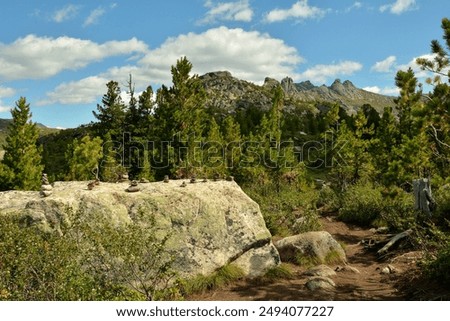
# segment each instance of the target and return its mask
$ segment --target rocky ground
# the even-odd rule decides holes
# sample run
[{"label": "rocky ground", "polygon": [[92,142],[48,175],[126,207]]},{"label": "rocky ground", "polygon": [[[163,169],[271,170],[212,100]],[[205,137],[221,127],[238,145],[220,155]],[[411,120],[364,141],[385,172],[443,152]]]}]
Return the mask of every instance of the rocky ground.
[{"label": "rocky ground", "polygon": [[225,288],[205,293],[193,295],[187,300],[220,301],[237,301],[254,300],[274,301],[337,300],[342,301],[357,300],[450,300],[450,289],[443,288],[438,281],[431,282],[420,277],[420,270],[417,264],[424,254],[420,251],[404,250],[393,253],[387,258],[380,260],[374,251],[368,251],[361,241],[374,236],[374,231],[353,226],[338,221],[331,217],[323,217],[322,222],[323,228],[331,234],[342,244],[344,244],[348,262],[348,266],[338,265],[329,265],[333,270],[337,270],[336,274],[331,277],[336,286],[332,289],[311,291],[305,286],[309,276],[304,275],[306,269],[291,264],[294,274],[293,278],[267,282],[262,282],[258,280],[240,281]]}]

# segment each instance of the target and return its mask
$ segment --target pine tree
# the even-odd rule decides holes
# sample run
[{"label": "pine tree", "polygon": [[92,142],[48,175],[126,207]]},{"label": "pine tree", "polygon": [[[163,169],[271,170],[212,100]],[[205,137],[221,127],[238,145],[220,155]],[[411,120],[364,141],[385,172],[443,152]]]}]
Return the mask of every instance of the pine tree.
[{"label": "pine tree", "polygon": [[121,92],[118,82],[112,81],[107,83],[107,92],[102,99],[102,105],[97,104],[97,108],[98,112],[93,111],[93,116],[100,121],[96,124],[97,136],[98,136],[105,140],[104,134],[109,133],[113,141],[122,141],[125,126],[126,107],[120,96]]},{"label": "pine tree", "polygon": [[225,156],[225,164],[227,169],[234,175],[236,171],[239,166],[242,151],[241,148],[242,141],[240,127],[238,123],[234,120],[233,116],[229,115],[224,119],[223,125],[223,137]]},{"label": "pine tree", "polygon": [[[434,59],[423,58],[419,58],[415,61],[425,70],[430,71],[434,76],[427,79],[427,83],[434,86],[433,90],[430,94],[425,96],[427,99],[423,117],[426,122],[425,127],[433,143],[431,147],[434,155],[433,159],[441,177],[448,177],[450,173],[450,72],[450,57],[449,53],[450,49],[450,21],[447,17],[441,20],[441,27],[444,33],[443,38],[446,45],[442,45],[438,40],[432,40],[431,45],[431,52]],[[447,80],[446,83],[443,78]]]},{"label": "pine tree", "polygon": [[198,160],[196,160],[195,150],[200,147],[206,121],[205,104],[205,100],[206,96],[205,91],[197,75],[191,76],[192,65],[185,56],[177,61],[176,65],[171,67],[172,81],[173,85],[169,88],[163,86],[158,90],[157,97],[157,103],[158,107],[155,110],[155,132],[161,141],[169,141],[172,143],[169,154],[174,156],[168,161],[171,165],[171,172],[180,177],[189,176],[195,174],[195,168],[198,164]]},{"label": "pine tree", "polygon": [[8,127],[8,135],[6,139],[5,152],[2,162],[6,170],[9,174],[7,179],[2,179],[4,180],[2,188],[25,190],[37,190],[40,186],[40,181],[43,169],[41,162],[41,148],[37,148],[37,140],[39,136],[38,130],[35,123],[31,121],[32,114],[30,111],[30,105],[26,103],[26,98],[22,97],[16,103],[16,107],[11,110],[13,121]]},{"label": "pine tree", "polygon": [[75,139],[66,155],[66,160],[69,165],[69,172],[65,178],[69,180],[88,180],[96,178],[97,172],[99,169],[99,162],[103,155],[102,144],[102,140],[98,137],[91,139],[90,136],[85,136],[79,141]]},{"label": "pine tree", "polygon": [[213,117],[210,122],[208,134],[207,135],[204,144],[202,145],[203,157],[202,167],[203,167],[202,173],[208,177],[213,177],[216,175],[220,175],[222,178],[227,172],[226,168],[225,153],[225,149],[226,147],[221,133],[220,128]]}]

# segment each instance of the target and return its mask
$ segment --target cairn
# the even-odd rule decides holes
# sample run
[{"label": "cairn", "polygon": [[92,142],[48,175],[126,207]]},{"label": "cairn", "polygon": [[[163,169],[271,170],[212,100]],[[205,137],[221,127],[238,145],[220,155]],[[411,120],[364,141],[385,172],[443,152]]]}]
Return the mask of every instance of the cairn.
[{"label": "cairn", "polygon": [[220,180],[220,175],[217,173],[216,172],[213,176],[213,181],[215,181],[215,182]]},{"label": "cairn", "polygon": [[185,181],[184,180],[180,186],[181,187],[186,187],[187,185]]},{"label": "cairn", "polygon": [[163,182],[166,183],[170,182],[169,181],[169,177],[170,176],[166,175],[165,174]]},{"label": "cairn", "polygon": [[196,176],[192,176],[190,180],[191,185],[192,184],[196,183]]},{"label": "cairn", "polygon": [[129,175],[126,173],[121,173],[120,175],[119,173],[118,180],[117,182],[119,183],[126,182],[130,181],[129,180]]},{"label": "cairn", "polygon": [[138,185],[138,182],[135,180],[133,180],[130,185],[126,190],[128,192],[136,192],[140,191],[140,189]]},{"label": "cairn", "polygon": [[232,175],[226,177],[226,181],[234,181],[234,176],[230,176]]},{"label": "cairn", "polygon": [[51,195],[53,187],[50,184],[46,173],[43,173],[42,175],[41,182],[41,186],[40,195],[43,197],[47,197]]}]

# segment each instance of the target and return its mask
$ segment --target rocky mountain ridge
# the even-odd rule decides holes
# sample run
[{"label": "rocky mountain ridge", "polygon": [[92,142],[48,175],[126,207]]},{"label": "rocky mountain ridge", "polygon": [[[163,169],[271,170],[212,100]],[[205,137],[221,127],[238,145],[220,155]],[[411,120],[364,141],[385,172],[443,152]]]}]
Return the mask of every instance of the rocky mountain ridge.
[{"label": "rocky mountain ridge", "polygon": [[287,99],[291,104],[312,103],[338,103],[350,113],[356,112],[359,108],[365,104],[369,104],[381,113],[386,106],[394,107],[394,97],[373,93],[357,87],[349,80],[342,81],[338,78],[329,86],[324,85],[316,86],[309,81],[305,81],[295,84],[292,78],[286,77],[280,81],[267,77],[261,86],[250,82],[233,77],[231,73],[227,71],[218,71],[207,73],[199,77],[208,93],[210,105],[229,112],[239,108],[245,108],[251,106],[266,109],[270,108],[272,99],[271,90],[276,86],[281,85],[285,93]]}]

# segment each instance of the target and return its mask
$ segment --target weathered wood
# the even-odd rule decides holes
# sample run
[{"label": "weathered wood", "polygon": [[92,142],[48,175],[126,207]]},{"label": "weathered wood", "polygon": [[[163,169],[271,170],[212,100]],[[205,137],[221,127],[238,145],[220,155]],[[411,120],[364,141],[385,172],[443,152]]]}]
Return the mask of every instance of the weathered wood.
[{"label": "weathered wood", "polygon": [[411,228],[407,230],[398,234],[391,238],[387,244],[377,252],[377,254],[382,255],[386,253],[396,242],[405,237],[409,236],[412,232]]},{"label": "weathered wood", "polygon": [[413,190],[415,201],[415,209],[422,211],[427,214],[431,216],[433,207],[435,202],[432,196],[430,184],[428,179],[418,179],[413,181]]}]

